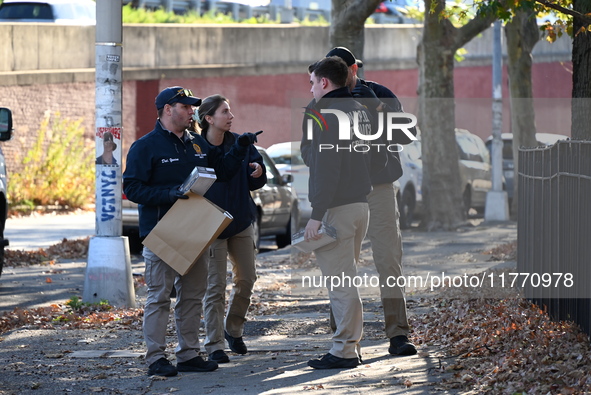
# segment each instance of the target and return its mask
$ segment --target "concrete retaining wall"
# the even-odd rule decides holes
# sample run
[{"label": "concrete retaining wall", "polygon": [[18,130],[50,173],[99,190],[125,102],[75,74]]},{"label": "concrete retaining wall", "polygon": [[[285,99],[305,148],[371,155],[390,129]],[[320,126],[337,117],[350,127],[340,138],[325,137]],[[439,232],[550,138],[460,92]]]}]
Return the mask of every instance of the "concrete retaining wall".
[{"label": "concrete retaining wall", "polygon": [[[204,72],[208,75],[227,75],[229,69],[231,74],[277,74],[297,72],[326,53],[329,46],[328,27],[308,27],[296,25],[222,25],[139,24],[126,25],[123,29],[123,65],[126,70],[124,80],[162,79],[162,73],[168,78],[180,77],[190,71]],[[49,83],[93,81],[92,71],[95,61],[95,35],[93,26],[63,26],[51,24],[5,24],[0,25],[0,85],[21,85],[31,83]],[[410,25],[371,25],[366,28],[365,54],[357,56],[366,62],[368,68],[378,70],[416,68],[416,49],[421,33],[421,27]],[[490,29],[466,46],[468,53],[464,62],[460,63],[460,67],[490,62],[492,41]],[[559,61],[570,60],[571,46],[569,37],[564,37],[552,45],[543,41],[535,47],[535,61]],[[62,77],[49,76],[62,73]]]}]

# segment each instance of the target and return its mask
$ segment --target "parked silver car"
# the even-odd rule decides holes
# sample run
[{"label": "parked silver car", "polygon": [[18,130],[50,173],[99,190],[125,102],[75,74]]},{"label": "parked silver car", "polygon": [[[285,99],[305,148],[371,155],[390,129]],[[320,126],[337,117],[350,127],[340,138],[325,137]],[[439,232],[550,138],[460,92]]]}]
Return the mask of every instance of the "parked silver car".
[{"label": "parked silver car", "polygon": [[456,128],[455,131],[459,154],[460,174],[462,185],[462,195],[467,214],[471,208],[475,209],[478,213],[483,213],[485,208],[487,194],[492,188],[492,173],[489,153],[482,139],[478,136],[464,129],[460,129]]},{"label": "parked silver car", "polygon": [[[489,152],[481,138],[463,129],[456,129],[455,132],[459,155],[461,191],[467,214],[473,209],[480,213],[484,212],[487,192],[492,188],[492,178]],[[417,141],[405,146],[400,153],[403,175],[397,182],[400,191],[397,196],[400,213],[400,222],[401,228],[408,228],[421,213],[422,207],[422,173],[423,169],[420,134]]]},{"label": "parked silver car", "polygon": [[[263,187],[250,193],[257,208],[257,217],[254,224],[256,244],[259,248],[261,237],[274,236],[278,248],[283,248],[291,243],[291,235],[299,221],[299,211],[298,200],[290,185],[292,179],[291,175],[281,175],[270,157],[262,147],[257,147],[263,159],[267,172],[267,184]],[[130,248],[137,252],[141,247],[139,236],[139,217],[137,204],[128,200],[123,195],[122,206],[122,213],[123,235],[130,237]]]},{"label": "parked silver car", "polygon": [[421,142],[418,140],[404,146],[399,153],[403,174],[396,182],[398,188],[397,195],[397,200],[400,213],[400,217],[399,221],[401,229],[406,229],[410,228],[414,220],[421,214],[422,208],[422,174],[423,168],[421,156]]},{"label": "parked silver car", "polygon": [[292,187],[297,195],[301,221],[306,221],[311,217],[312,208],[308,198],[308,190],[309,168],[305,165],[301,156],[300,145],[300,141],[293,141],[274,144],[267,148],[267,153],[275,163],[277,168],[281,174],[287,175],[291,175],[293,180]]}]

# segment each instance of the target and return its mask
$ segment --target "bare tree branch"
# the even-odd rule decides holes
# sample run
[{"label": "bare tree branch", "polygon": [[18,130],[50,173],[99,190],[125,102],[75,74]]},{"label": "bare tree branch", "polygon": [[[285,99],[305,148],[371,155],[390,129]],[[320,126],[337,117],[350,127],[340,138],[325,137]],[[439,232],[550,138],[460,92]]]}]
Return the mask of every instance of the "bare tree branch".
[{"label": "bare tree branch", "polygon": [[552,2],[548,0],[534,0],[537,2],[547,7],[568,15],[572,16],[572,17],[581,19],[584,23],[591,24],[591,18],[588,16],[581,13],[564,7]]}]

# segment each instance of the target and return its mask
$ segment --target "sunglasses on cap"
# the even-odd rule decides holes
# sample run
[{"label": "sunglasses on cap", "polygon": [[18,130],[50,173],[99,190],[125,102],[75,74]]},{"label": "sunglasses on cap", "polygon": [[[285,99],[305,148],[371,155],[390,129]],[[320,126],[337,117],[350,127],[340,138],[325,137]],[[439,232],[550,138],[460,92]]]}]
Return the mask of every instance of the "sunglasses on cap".
[{"label": "sunglasses on cap", "polygon": [[189,97],[193,96],[193,94],[191,90],[182,88],[184,89],[179,89],[176,94],[167,101],[167,104],[170,104],[171,101],[176,98],[180,96],[181,97]]}]

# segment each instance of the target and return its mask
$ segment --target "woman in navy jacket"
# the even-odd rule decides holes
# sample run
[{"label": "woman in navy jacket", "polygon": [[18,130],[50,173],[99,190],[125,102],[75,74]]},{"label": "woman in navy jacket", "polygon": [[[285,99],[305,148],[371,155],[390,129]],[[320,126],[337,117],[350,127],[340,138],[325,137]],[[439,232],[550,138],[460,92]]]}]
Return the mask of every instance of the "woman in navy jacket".
[{"label": "woman in navy jacket", "polygon": [[[211,246],[209,251],[208,280],[207,291],[204,300],[204,317],[206,333],[205,347],[210,359],[220,363],[230,362],[225,351],[224,337],[228,342],[230,349],[239,354],[245,354],[248,350],[242,339],[244,324],[256,278],[255,261],[256,251],[253,226],[256,208],[249,192],[263,187],[267,181],[266,172],[262,157],[254,146],[250,146],[241,168],[236,175],[226,181],[217,180],[207,192],[205,197],[231,214],[234,219],[219,237]],[[198,122],[202,135],[209,144],[227,151],[233,146],[239,135],[230,132],[233,116],[230,110],[229,101],[221,95],[213,95],[204,99],[198,110]],[[228,256],[232,264],[233,278],[233,286],[228,305],[228,310],[224,320],[227,262]]]}]

